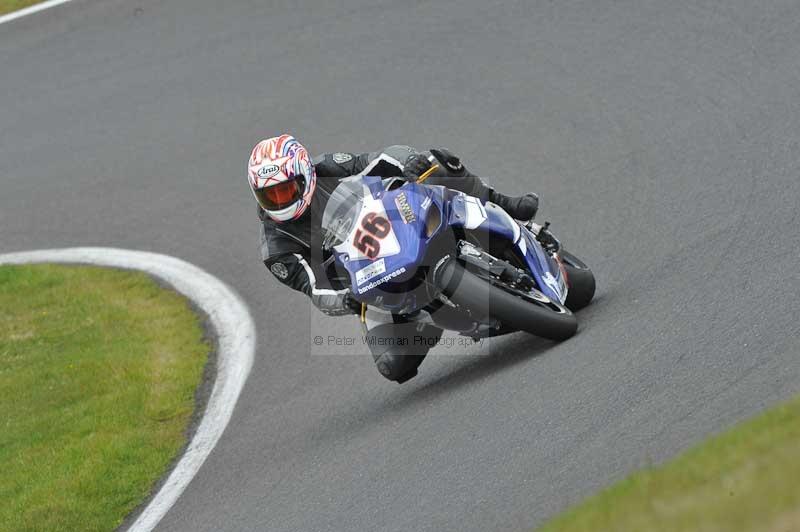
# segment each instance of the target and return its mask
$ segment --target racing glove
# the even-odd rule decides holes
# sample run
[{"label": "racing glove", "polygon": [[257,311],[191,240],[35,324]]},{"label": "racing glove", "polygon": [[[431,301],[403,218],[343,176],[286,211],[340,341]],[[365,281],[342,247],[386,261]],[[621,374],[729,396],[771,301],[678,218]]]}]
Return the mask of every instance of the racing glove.
[{"label": "racing glove", "polygon": [[335,291],[331,290],[320,291],[312,293],[311,299],[314,305],[321,311],[327,315],[332,316],[358,315],[361,311],[361,303],[355,299],[349,289]]},{"label": "racing glove", "polygon": [[404,177],[410,181],[416,181],[418,177],[430,169],[435,159],[420,153],[416,153],[409,156],[405,162],[403,172]]},{"label": "racing glove", "polygon": [[459,158],[449,150],[443,147],[436,149],[433,148],[429,150],[435,158],[444,168],[449,176],[460,177],[470,175]]},{"label": "racing glove", "polygon": [[429,153],[427,152],[420,153],[409,156],[404,165],[404,178],[411,180],[415,180],[426,171],[434,164],[438,164],[440,168],[432,175],[456,177],[475,176],[468,171],[458,157],[446,148],[441,147],[439,148],[432,148]]},{"label": "racing glove", "polygon": [[307,295],[315,306],[324,313],[333,316],[338,316],[354,314],[360,314],[361,308],[360,302],[356,301],[349,289],[334,290],[329,286],[317,286],[317,275],[303,255],[297,254],[285,254],[266,261],[265,264],[276,278],[282,283]]}]

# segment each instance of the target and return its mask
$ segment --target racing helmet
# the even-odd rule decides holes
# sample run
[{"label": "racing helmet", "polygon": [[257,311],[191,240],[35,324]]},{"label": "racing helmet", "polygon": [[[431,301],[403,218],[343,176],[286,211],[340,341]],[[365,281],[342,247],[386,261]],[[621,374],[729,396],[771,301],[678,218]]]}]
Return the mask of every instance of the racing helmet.
[{"label": "racing helmet", "polygon": [[284,134],[279,136],[263,140],[254,147],[249,160],[248,169],[248,182],[257,202],[270,218],[278,222],[283,222],[299,218],[308,208],[316,186],[316,172],[307,151],[292,135]]}]

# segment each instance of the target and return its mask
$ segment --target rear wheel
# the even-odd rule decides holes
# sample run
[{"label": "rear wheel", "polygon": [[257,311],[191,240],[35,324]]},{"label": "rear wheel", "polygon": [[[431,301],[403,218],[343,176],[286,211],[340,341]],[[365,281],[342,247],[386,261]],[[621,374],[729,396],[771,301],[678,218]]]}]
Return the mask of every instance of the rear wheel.
[{"label": "rear wheel", "polygon": [[578,258],[565,250],[562,249],[559,254],[562,263],[565,267],[567,275],[569,288],[567,297],[564,305],[571,310],[576,311],[585,307],[590,303],[594,295],[596,286],[594,275],[587,265]]},{"label": "rear wheel", "polygon": [[577,319],[569,309],[551,300],[537,291],[531,292],[523,291],[489,276],[480,276],[467,270],[456,261],[451,261],[441,267],[437,280],[438,285],[452,302],[468,310],[476,317],[490,317],[499,321],[502,326],[509,326],[545,338],[558,341],[567,339],[577,332]]}]

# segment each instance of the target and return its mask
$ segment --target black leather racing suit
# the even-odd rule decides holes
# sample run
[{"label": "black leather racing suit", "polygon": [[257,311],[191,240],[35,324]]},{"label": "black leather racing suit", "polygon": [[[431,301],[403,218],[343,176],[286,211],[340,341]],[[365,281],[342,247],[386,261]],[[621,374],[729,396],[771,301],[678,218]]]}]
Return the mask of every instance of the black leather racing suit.
[{"label": "black leather racing suit", "polygon": [[[316,190],[309,206],[298,220],[279,223],[269,219],[259,206],[259,214],[261,221],[261,250],[264,263],[279,281],[307,295],[318,308],[329,315],[342,315],[352,313],[360,308],[348,295],[348,287],[331,285],[321,260],[320,224],[327,201],[341,178],[359,174],[386,177],[402,177],[404,166],[411,156],[431,158],[431,152],[419,153],[411,147],[396,145],[374,153],[342,153],[324,154],[314,159],[317,178]],[[367,310],[365,332],[371,352],[380,373],[388,379],[402,383],[416,375],[418,367],[428,352],[428,347],[439,341],[442,330],[431,325],[408,322],[399,316],[382,314],[374,310]],[[494,190],[468,171],[454,155],[446,150],[433,150],[440,168],[427,179],[428,184],[445,186],[487,201]],[[425,342],[383,342],[382,339],[392,339],[401,336],[407,338],[425,337]]]},{"label": "black leather racing suit", "polygon": [[[299,219],[287,222],[276,222],[268,218],[260,207],[262,260],[280,282],[311,297],[313,303],[325,313],[333,315],[348,313],[338,304],[345,290],[330,285],[319,261],[315,259],[311,249],[318,250],[321,243],[316,241],[320,233],[320,221],[330,194],[342,178],[360,174],[387,177],[399,177],[403,175],[403,166],[410,156],[419,154],[416,150],[407,146],[396,145],[377,152],[360,154],[346,153],[323,154],[313,160],[317,176],[316,190],[308,208]],[[445,186],[482,199],[486,201],[492,189],[468,171],[455,156],[444,150],[446,160],[439,161],[440,169],[426,180],[428,184]]]}]

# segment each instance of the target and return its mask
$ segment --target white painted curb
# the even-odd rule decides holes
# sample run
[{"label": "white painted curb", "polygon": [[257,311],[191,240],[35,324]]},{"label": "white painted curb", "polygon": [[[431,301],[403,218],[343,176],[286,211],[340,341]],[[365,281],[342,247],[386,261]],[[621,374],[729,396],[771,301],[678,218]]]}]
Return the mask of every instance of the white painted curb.
[{"label": "white painted curb", "polygon": [[158,492],[128,531],[143,532],[152,530],[176,501],[200,468],[222,434],[231,417],[234,407],[252,366],[256,340],[255,325],[244,302],[223,282],[197,267],[180,259],[155,253],[109,248],[67,248],[4,254],[0,254],[0,264],[16,264],[49,262],[62,263],[83,263],[104,266],[140,270],[164,281],[183,294],[208,315],[217,337],[217,374],[203,417],[188,447]]},{"label": "white painted curb", "polygon": [[43,10],[48,9],[72,0],[48,0],[7,14],[0,17],[0,24],[2,24]]}]

